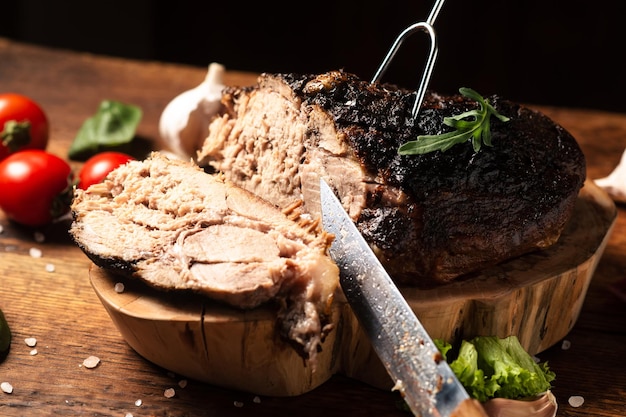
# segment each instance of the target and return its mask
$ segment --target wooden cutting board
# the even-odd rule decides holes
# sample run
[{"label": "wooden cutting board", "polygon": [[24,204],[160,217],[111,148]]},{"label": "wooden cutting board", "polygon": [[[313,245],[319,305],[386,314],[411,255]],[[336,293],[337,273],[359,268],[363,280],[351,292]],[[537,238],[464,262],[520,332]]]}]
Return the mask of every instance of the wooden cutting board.
[{"label": "wooden cutting board", "polygon": [[[295,396],[311,390],[328,380],[334,373],[340,373],[378,387],[389,389],[392,383],[346,302],[339,296],[333,311],[335,326],[317,359],[315,369],[300,358],[291,347],[279,339],[274,331],[275,315],[271,307],[244,311],[222,306],[198,296],[160,292],[133,280],[123,278],[92,265],[89,274],[92,286],[113,321],[128,344],[140,355],[152,362],[178,374],[223,387],[271,396]],[[450,284],[427,290],[401,288],[402,292],[431,336],[451,341],[482,335],[517,336],[529,353],[536,354],[555,344],[567,335],[577,320],[596,266],[603,252],[617,215],[616,207],[608,195],[591,181],[587,181],[578,198],[573,217],[557,243],[548,249],[517,258]]]}]

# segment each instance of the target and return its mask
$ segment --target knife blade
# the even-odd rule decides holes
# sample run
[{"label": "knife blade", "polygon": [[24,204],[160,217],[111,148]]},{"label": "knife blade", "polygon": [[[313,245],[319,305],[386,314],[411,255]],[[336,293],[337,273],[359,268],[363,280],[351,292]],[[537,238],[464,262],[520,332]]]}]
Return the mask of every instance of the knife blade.
[{"label": "knife blade", "polygon": [[480,403],[470,397],[435,345],[433,341],[343,207],[340,202],[324,179],[320,179],[320,196],[323,228],[335,236],[330,249],[330,255],[339,268],[341,288],[360,324],[393,381],[395,390],[399,390],[408,406],[417,417],[487,416]]}]

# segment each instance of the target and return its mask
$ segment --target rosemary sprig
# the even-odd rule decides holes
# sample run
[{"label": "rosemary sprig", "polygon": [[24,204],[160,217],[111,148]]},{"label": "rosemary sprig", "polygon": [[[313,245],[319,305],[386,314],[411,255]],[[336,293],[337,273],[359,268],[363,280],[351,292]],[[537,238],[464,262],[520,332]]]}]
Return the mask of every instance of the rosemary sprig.
[{"label": "rosemary sprig", "polygon": [[470,139],[475,152],[478,152],[483,144],[487,146],[492,146],[491,140],[490,119],[492,115],[496,117],[502,122],[506,122],[511,119],[498,113],[493,106],[486,101],[483,97],[471,88],[462,87],[458,91],[464,96],[473,99],[480,104],[480,108],[468,111],[458,115],[444,118],[444,124],[455,129],[455,130],[436,135],[419,135],[416,140],[407,142],[401,145],[398,150],[399,155],[407,155],[424,154],[438,150],[445,151],[457,144],[463,143]]}]

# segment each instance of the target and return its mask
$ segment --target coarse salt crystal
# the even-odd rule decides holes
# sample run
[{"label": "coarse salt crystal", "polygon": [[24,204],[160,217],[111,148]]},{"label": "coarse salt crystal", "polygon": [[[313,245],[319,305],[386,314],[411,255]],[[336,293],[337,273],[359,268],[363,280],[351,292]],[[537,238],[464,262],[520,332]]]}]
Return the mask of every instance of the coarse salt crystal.
[{"label": "coarse salt crystal", "polygon": [[0,383],[0,388],[4,393],[11,394],[13,391],[13,386],[8,382],[4,382]]},{"label": "coarse salt crystal", "polygon": [[253,398],[253,402],[259,404],[257,403],[261,403],[261,400],[259,396],[256,396]]},{"label": "coarse salt crystal", "polygon": [[138,406],[138,407],[142,405],[142,401],[141,399],[137,399],[134,404],[136,405],[134,406]]},{"label": "coarse salt crystal", "polygon": [[32,337],[27,337],[29,338],[25,338],[24,340],[27,346],[31,347],[35,347],[37,343],[37,342],[36,338]]},{"label": "coarse salt crystal", "polygon": [[41,250],[33,247],[29,249],[29,253],[31,257],[36,258],[41,258],[43,254]]},{"label": "coarse salt crystal", "polygon": [[4,232],[4,228],[1,224],[0,227],[0,234]]},{"label": "coarse salt crystal", "polygon": [[120,293],[124,292],[125,288],[124,284],[120,282],[119,282],[115,284],[114,289],[116,293]]},{"label": "coarse salt crystal", "polygon": [[561,346],[562,350],[566,350],[570,349],[571,345],[571,342],[568,340],[563,340]]},{"label": "coarse salt crystal", "polygon": [[244,406],[244,403],[240,401],[234,401],[234,406],[240,408]]},{"label": "coarse salt crystal", "polygon": [[33,237],[36,242],[41,243],[45,241],[45,235],[41,232],[35,232]]},{"label": "coarse salt crystal", "polygon": [[33,349],[29,352],[31,356],[34,356],[38,354],[38,353],[37,349]]},{"label": "coarse salt crystal", "polygon": [[187,380],[183,379],[178,382],[179,387],[181,388],[185,388],[187,386],[188,382]]},{"label": "coarse salt crystal", "polygon": [[568,400],[569,405],[573,407],[578,407],[582,406],[584,402],[584,398],[581,396],[570,396]]},{"label": "coarse salt crystal", "polygon": [[173,398],[175,395],[175,390],[172,388],[167,388],[164,392],[164,396],[167,398]]},{"label": "coarse salt crystal", "polygon": [[133,417],[133,414],[131,413],[127,413],[126,412],[125,417]]},{"label": "coarse salt crystal", "polygon": [[83,361],[83,366],[90,369],[93,368],[95,368],[100,363],[100,359],[98,357],[94,356],[90,356]]},{"label": "coarse salt crystal", "polygon": [[47,265],[46,263],[45,269],[46,271],[51,273],[56,271],[54,270],[56,269],[54,264],[48,263]]}]

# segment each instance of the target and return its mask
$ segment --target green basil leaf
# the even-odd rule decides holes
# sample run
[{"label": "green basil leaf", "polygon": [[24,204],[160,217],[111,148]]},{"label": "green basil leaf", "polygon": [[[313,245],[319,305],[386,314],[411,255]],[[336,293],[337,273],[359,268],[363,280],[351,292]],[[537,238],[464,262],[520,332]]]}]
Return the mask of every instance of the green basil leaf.
[{"label": "green basil leaf", "polygon": [[96,113],[85,121],[78,132],[68,152],[69,158],[75,160],[85,159],[98,153],[107,150],[118,148],[131,142],[135,136],[135,132],[143,114],[141,109],[137,106],[116,101],[110,100],[102,100]]}]

